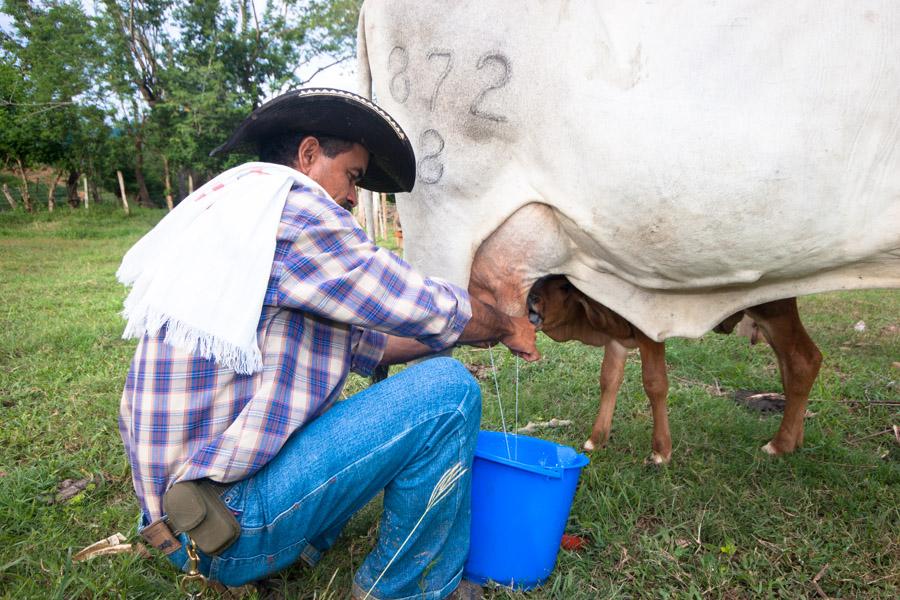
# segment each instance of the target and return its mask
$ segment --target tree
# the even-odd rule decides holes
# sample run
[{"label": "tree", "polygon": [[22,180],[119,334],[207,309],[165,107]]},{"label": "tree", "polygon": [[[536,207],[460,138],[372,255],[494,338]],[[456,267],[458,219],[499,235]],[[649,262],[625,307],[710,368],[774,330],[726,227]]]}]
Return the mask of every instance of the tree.
[{"label": "tree", "polygon": [[0,60],[0,155],[4,167],[11,166],[16,169],[22,183],[20,195],[25,209],[30,212],[32,207],[25,170],[34,155],[34,149],[31,143],[30,132],[32,125],[29,112],[33,110],[33,94],[27,83],[19,76],[14,60],[4,47],[2,60]]},{"label": "tree", "polygon": [[209,158],[208,151],[220,144],[249,111],[273,95],[305,84],[298,71],[316,57],[326,53],[334,64],[352,58],[359,0],[102,0],[91,5],[96,14],[86,14],[77,0],[1,0],[3,11],[13,16],[13,32],[0,34],[0,126],[0,159],[24,172],[32,164],[48,164],[65,171],[70,201],[77,202],[76,184],[81,173],[88,172],[93,183],[117,170],[129,172],[127,184],[136,188],[139,204],[152,206],[151,193],[161,192],[171,202],[173,183],[181,173],[192,173],[198,181],[238,159]]},{"label": "tree", "polygon": [[143,206],[153,206],[144,176],[144,166],[147,122],[155,106],[164,101],[165,91],[161,78],[164,61],[171,52],[171,45],[165,28],[175,2],[171,0],[104,0],[97,27],[98,37],[102,40],[104,75],[105,81],[117,101],[117,111],[123,116],[122,123],[132,139],[134,154],[133,170],[138,190],[138,203]]},{"label": "tree", "polygon": [[208,158],[209,150],[219,145],[246,114],[261,104],[265,97],[304,85],[298,70],[317,56],[328,53],[336,64],[353,56],[360,0],[269,1],[256,3],[245,0],[225,4],[216,0],[201,0],[178,7],[173,13],[174,22],[183,35],[174,55],[174,67],[165,71],[170,93],[167,124],[161,127],[165,135],[167,154],[172,163],[212,171],[222,165],[221,159]]},{"label": "tree", "polygon": [[48,164],[67,174],[67,193],[71,206],[78,206],[77,181],[86,161],[84,140],[96,127],[96,119],[88,119],[88,113],[97,113],[94,79],[97,47],[94,41],[92,22],[84,13],[79,4],[62,2],[33,3],[26,0],[3,0],[3,8],[13,19],[14,32],[3,36],[0,46],[4,61],[0,74],[0,91],[2,95],[4,128],[0,136],[0,150],[5,160],[15,162],[23,180],[23,199],[28,210],[31,206],[24,169],[32,163]]}]

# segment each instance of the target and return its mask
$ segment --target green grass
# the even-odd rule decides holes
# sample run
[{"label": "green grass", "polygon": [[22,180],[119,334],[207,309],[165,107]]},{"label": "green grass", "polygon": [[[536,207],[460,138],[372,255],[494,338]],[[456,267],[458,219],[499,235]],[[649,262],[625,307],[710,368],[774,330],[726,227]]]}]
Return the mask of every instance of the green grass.
[{"label": "green grass", "polygon": [[[765,345],[750,347],[742,337],[709,335],[699,340],[674,340],[668,344],[673,462],[661,470],[643,465],[650,448],[650,413],[640,382],[639,359],[631,357],[617,405],[612,441],[584,470],[567,529],[592,539],[586,551],[560,553],[557,569],[545,587],[526,595],[492,589],[490,598],[818,597],[817,584],[828,597],[895,599],[900,593],[900,446],[884,430],[900,422],[898,407],[879,403],[900,401],[899,336],[885,328],[900,324],[900,294],[891,290],[818,295],[801,300],[801,314],[826,359],[812,394],[804,448],[788,458],[770,459],[758,450],[777,428],[780,415],[760,416],[736,405],[729,396],[736,390],[781,391],[774,356]],[[120,340],[122,323],[118,315],[125,292],[113,277],[123,252],[164,213],[137,209],[127,218],[112,206],[74,212],[63,206],[53,213],[0,212],[0,598],[178,598],[174,571],[164,561],[123,554],[72,564],[71,556],[82,547],[118,531],[134,539],[137,508],[116,421],[120,393],[134,344]],[[596,411],[601,350],[540,339],[544,361],[520,366],[520,424],[555,417],[573,420],[572,427],[541,432],[541,436],[575,446],[585,440]],[[377,500],[353,519],[338,543],[315,569],[291,568],[280,577],[289,598],[347,597],[352,573],[374,542],[379,506]],[[499,349],[495,354],[506,416],[513,421],[515,359]],[[74,500],[51,504],[59,481],[90,476],[94,482]],[[496,395],[490,377],[483,381],[485,428],[500,429]],[[487,351],[470,349],[456,355],[469,364],[489,365]],[[354,377],[347,392],[360,389],[366,382]],[[859,319],[868,325],[864,334],[852,330]]]}]

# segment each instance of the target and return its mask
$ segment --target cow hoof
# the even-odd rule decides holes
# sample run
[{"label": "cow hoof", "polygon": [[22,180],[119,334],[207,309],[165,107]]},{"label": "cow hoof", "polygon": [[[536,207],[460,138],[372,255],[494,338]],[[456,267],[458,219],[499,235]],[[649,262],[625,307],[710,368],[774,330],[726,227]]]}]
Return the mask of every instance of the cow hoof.
[{"label": "cow hoof", "polygon": [[760,448],[765,453],[772,456],[776,456],[781,454],[775,447],[771,441]]},{"label": "cow hoof", "polygon": [[587,452],[591,452],[595,449],[595,445],[594,444],[591,440],[588,440],[584,442],[583,446],[583,450]]}]

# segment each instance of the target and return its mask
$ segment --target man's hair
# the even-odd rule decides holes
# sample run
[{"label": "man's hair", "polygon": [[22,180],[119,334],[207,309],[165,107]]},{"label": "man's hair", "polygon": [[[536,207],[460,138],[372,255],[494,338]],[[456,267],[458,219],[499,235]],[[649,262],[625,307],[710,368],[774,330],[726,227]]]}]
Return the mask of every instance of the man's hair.
[{"label": "man's hair", "polygon": [[298,132],[292,132],[278,136],[260,145],[259,153],[261,161],[293,167],[297,160],[299,144],[306,137],[311,136],[316,138],[326,157],[333,158],[342,153],[352,149],[354,142],[329,136],[321,136],[314,133]]}]

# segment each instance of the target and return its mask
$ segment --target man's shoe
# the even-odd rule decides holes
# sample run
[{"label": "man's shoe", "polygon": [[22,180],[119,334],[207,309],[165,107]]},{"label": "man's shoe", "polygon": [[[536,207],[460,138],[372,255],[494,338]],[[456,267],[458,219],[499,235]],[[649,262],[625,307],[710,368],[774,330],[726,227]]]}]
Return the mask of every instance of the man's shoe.
[{"label": "man's shoe", "polygon": [[462,579],[458,587],[447,598],[447,600],[481,600],[484,596],[484,592],[482,586],[468,580]]}]

